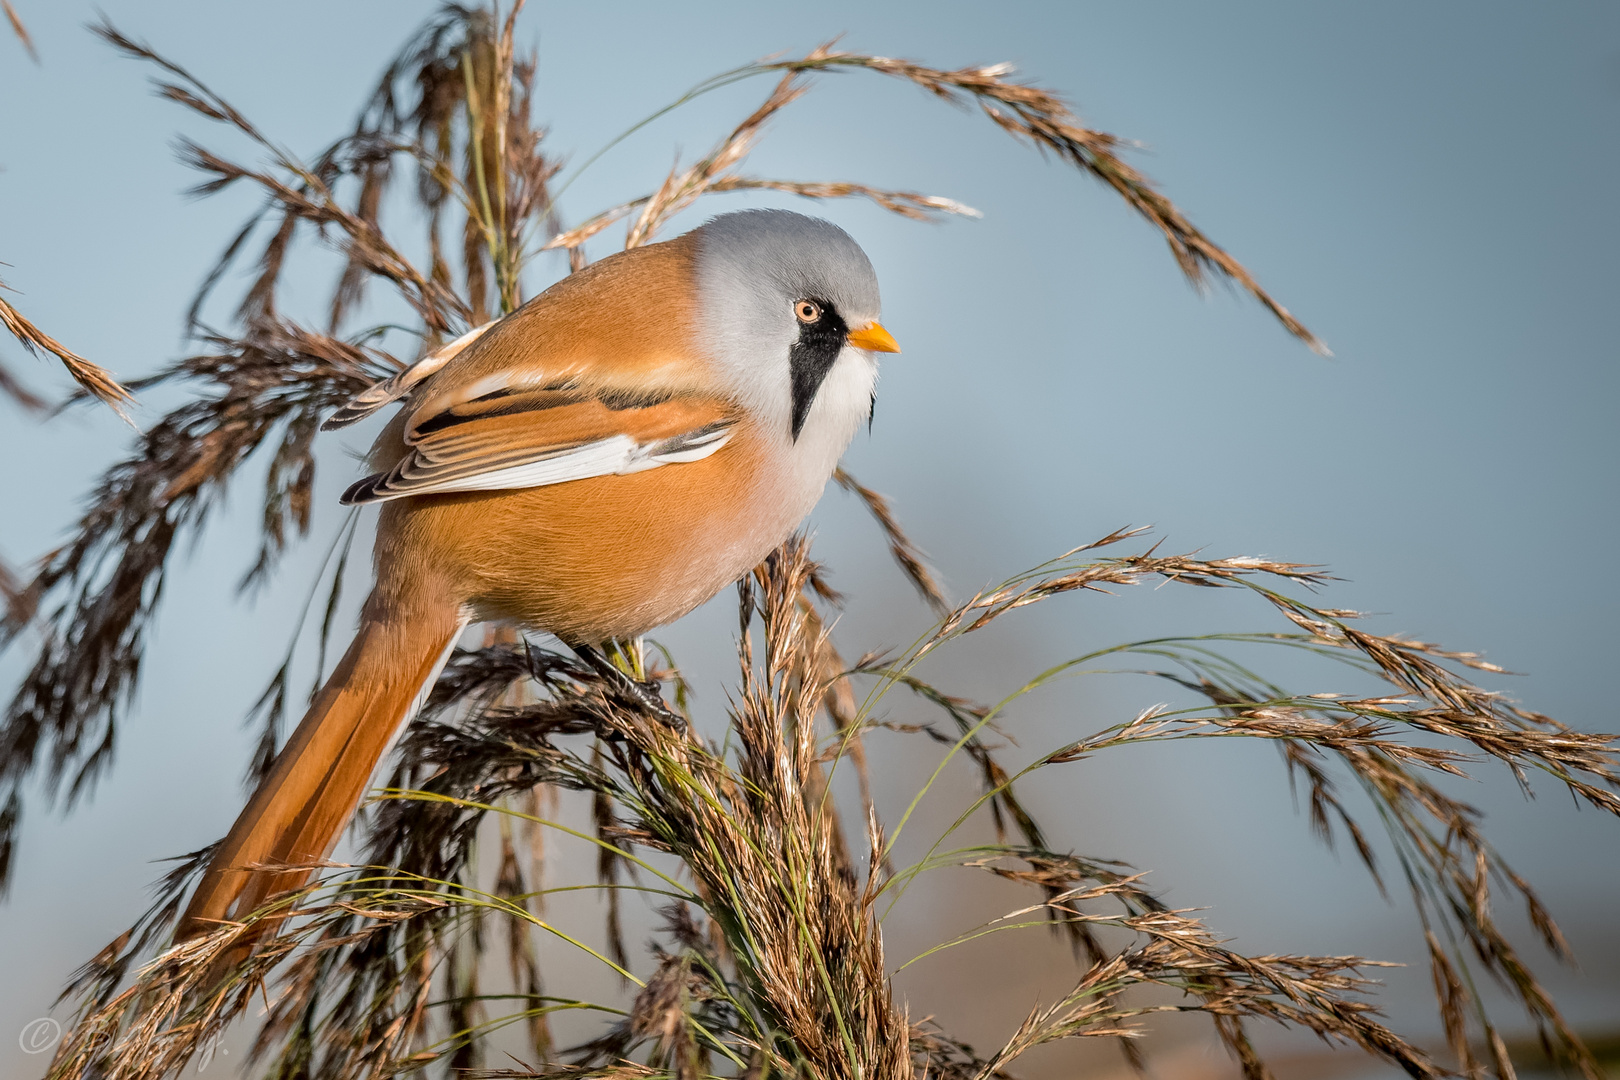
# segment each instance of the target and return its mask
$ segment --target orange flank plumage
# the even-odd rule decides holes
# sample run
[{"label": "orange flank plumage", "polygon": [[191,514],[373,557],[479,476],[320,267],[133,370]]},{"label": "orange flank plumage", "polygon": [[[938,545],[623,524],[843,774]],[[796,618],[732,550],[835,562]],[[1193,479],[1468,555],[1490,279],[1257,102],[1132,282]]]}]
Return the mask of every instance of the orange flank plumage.
[{"label": "orange flank plumage", "polygon": [[679,617],[747,572],[803,516],[774,497],[781,486],[753,432],[744,429],[713,456],[689,464],[624,475],[601,476],[525,490],[430,496],[385,504],[379,524],[378,558],[381,575],[435,579],[438,587],[465,597],[477,618],[541,626],[570,644],[591,644],[630,638]]}]

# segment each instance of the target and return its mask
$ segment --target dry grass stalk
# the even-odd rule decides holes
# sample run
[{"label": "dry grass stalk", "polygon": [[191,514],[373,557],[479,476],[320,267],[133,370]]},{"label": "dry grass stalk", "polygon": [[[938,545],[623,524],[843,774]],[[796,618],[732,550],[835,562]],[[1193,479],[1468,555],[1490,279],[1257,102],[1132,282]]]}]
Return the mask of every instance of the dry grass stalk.
[{"label": "dry grass stalk", "polygon": [[38,64],[39,57],[30,35],[10,0],[0,0],[0,7],[3,11],[13,31],[33,61]]},{"label": "dry grass stalk", "polygon": [[812,70],[865,69],[909,81],[945,100],[974,100],[991,120],[1016,138],[1026,139],[1041,150],[1051,152],[1102,181],[1161,232],[1182,271],[1196,286],[1211,272],[1230,279],[1252,295],[1292,333],[1317,352],[1327,354],[1326,346],[1267,292],[1236,259],[1201,233],[1150,181],[1116,154],[1122,143],[1118,137],[1080,125],[1061,96],[1038,87],[1009,81],[1013,68],[1006,64],[946,71],[904,60],[833,51],[824,46],[797,60],[764,65],[794,72]]},{"label": "dry grass stalk", "polygon": [[[178,865],[149,914],[78,976],[79,1021],[53,1065],[53,1077],[156,1077],[194,1060],[261,989],[276,989],[254,1051],[279,1074],[357,1078],[430,1066],[478,1071],[490,1031],[508,1022],[526,1026],[534,1068],[487,1075],[990,1078],[1033,1045],[1068,1036],[1134,1040],[1146,1018],[1167,1008],[1205,1012],[1251,1079],[1268,1075],[1244,1024],[1255,1018],[1302,1026],[1428,1076],[1437,1068],[1373,1019],[1355,957],[1244,957],[1153,897],[1130,868],[1057,851],[1013,789],[1031,769],[1079,763],[1117,746],[1197,737],[1258,738],[1281,745],[1291,774],[1308,784],[1312,824],[1327,837],[1342,827],[1375,877],[1374,848],[1336,788],[1336,771],[1354,779],[1381,812],[1431,943],[1438,998],[1458,1067],[1477,1073],[1481,1045],[1507,1076],[1504,1043],[1467,992],[1469,957],[1511,985],[1549,1041],[1593,1076],[1591,1059],[1491,917],[1491,885],[1517,893],[1555,953],[1563,941],[1528,885],[1488,847],[1473,809],[1444,795],[1429,778],[1466,771],[1480,752],[1523,776],[1538,768],[1603,810],[1619,809],[1612,739],[1574,732],[1473,685],[1454,669],[1494,670],[1473,656],[1358,629],[1352,613],[1310,606],[1277,590],[1325,582],[1317,568],[1266,560],[1091,554],[1136,535],[1124,530],[971,598],[908,651],[844,664],[823,609],[836,601],[800,540],[785,546],[743,587],[739,682],[727,751],[653,721],[572,660],[499,635],[454,659],[401,745],[388,796],[367,812],[364,868],[336,872],[253,916],[278,920],[283,934],[217,982],[218,959],[252,929],[231,925],[176,952],[161,945],[204,851]],[[1101,178],[1162,231],[1189,278],[1221,273],[1249,289],[1307,343],[1319,343],[1115,154],[1118,139],[1080,126],[1055,94],[1009,81],[1006,67],[947,70],[821,48],[800,59],[752,64],[709,80],[681,100],[757,73],[781,76],[769,98],[696,165],[673,171],[655,194],[563,229],[551,184],[557,170],[531,117],[532,63],[516,60],[512,11],[449,6],[420,30],[385,73],[355,129],[307,166],[274,145],[223,99],[155,52],[104,26],[109,42],[165,71],[160,94],[249,137],[270,160],[247,168],[188,143],[186,158],[210,176],[202,192],[246,182],[266,203],[227,247],[191,311],[206,348],[156,378],[202,387],[106,473],[73,537],[12,593],[42,605],[42,647],[0,729],[0,878],[18,825],[21,787],[37,766],[72,799],[107,765],[177,538],[195,534],[249,457],[269,457],[261,550],[244,584],[266,580],[283,549],[310,528],[317,425],[364,389],[415,368],[379,346],[380,328],[338,335],[376,281],[421,318],[416,355],[522,301],[525,260],[546,246],[566,248],[576,269],[589,236],[639,210],[626,242],[647,242],[682,208],[709,193],[760,188],[818,197],[861,196],[907,217],[966,209],[945,199],[855,185],[753,180],[736,172],[769,118],[806,91],[810,72],[864,69],[906,80],[946,100],[978,103],[997,124]],[[926,1023],[910,1024],[891,995],[878,919],[922,873],[945,866],[971,866],[1034,889],[1041,900],[958,940],[1033,924],[1057,928],[1086,965],[1075,992],[1041,1010],[987,1059]],[[1149,580],[1250,590],[1290,621],[1290,631],[1125,643],[1048,671],[996,705],[972,704],[919,678],[917,664],[937,650],[1030,603]],[[621,942],[596,955],[637,988],[622,1008],[548,994],[531,939],[567,933],[545,920],[540,865],[518,858],[516,835],[560,828],[540,798],[562,790],[590,800],[601,875],[616,943],[617,897],[642,898],[666,910],[652,975],[638,980]],[[1200,698],[1199,706],[1152,710],[1008,771],[985,738],[1021,694],[1120,656]],[[910,810],[887,832],[873,810],[862,739],[874,733],[922,734],[971,761],[985,789],[917,864],[892,866]],[[1387,689],[1362,696],[1289,694],[1222,652],[1263,645],[1339,660]],[[346,263],[317,334],[279,312],[279,282],[310,232],[334,242]],[[428,263],[412,264],[380,218],[400,157],[414,165]],[[228,268],[257,242],[259,268],[229,334],[202,331],[201,308]],[[875,516],[902,571],[939,610],[945,600],[882,496],[839,474]],[[546,1018],[566,1008],[618,1016],[597,1039],[565,1051],[553,1045]],[[828,781],[846,755],[863,775],[860,828],[846,830]],[[292,652],[264,697],[260,765],[276,750]],[[947,717],[946,724],[898,722],[879,710],[897,686]],[[323,659],[353,532],[340,529],[320,636]],[[948,851],[947,838],[985,809],[997,842]],[[501,858],[480,870],[475,839],[493,814]],[[496,929],[505,932],[506,995],[488,963]],[[640,643],[625,644],[624,667],[646,675]]]},{"label": "dry grass stalk", "polygon": [[575,228],[552,238],[542,249],[563,248],[576,252],[586,240],[640,208],[641,212],[629,228],[624,247],[631,248],[649,242],[668,220],[706,194],[745,190],[777,190],[815,199],[863,197],[890,211],[915,220],[928,220],[940,213],[982,217],[979,212],[954,200],[912,192],[892,191],[849,182],[813,183],[749,178],[735,173],[762,134],[767,119],[808,92],[797,72],[790,72],[779,82],[765,102],[739,124],[712,152],[684,170],[673,169],[658,191],[604,211]]},{"label": "dry grass stalk", "polygon": [[[720,177],[704,185],[699,195],[748,190],[774,190],[814,199],[864,198],[889,211],[913,220],[932,221],[941,213],[972,217],[983,217],[976,209],[946,197],[912,192],[883,189],[846,182],[800,182],[763,179],[732,175]],[[577,227],[550,239],[540,250],[562,249],[579,253],[584,242],[626,217],[639,207],[645,208],[657,197],[656,193],[620,204],[599,214]]]},{"label": "dry grass stalk", "polygon": [[[262,449],[271,457],[264,502],[264,542],[244,584],[266,581],[291,534],[308,531],[314,471],[313,439],[322,416],[404,364],[367,343],[375,331],[348,340],[307,330],[278,314],[277,287],[300,229],[334,238],[349,262],[330,308],[336,322],[361,293],[355,275],[385,282],[423,318],[426,341],[467,321],[475,307],[454,292],[442,265],[422,273],[385,238],[375,217],[392,154],[404,151],[423,163],[423,187],[442,174],[447,157],[473,140],[454,138],[455,107],[465,81],[456,65],[487,31],[487,19],[453,11],[426,29],[407,51],[420,59],[421,104],[408,115],[397,109],[392,88],[405,69],[391,68],[359,128],[307,167],[273,144],[234,107],[180,67],[105,24],[98,30],[115,48],[159,66],[169,78],[156,84],[160,94],[244,134],[271,155],[274,171],[242,168],[188,142],[182,155],[214,178],[199,189],[206,194],[239,180],[256,184],[267,197],[266,209],[239,232],[203,286],[191,311],[195,329],[203,302],[261,224],[272,225],[256,277],[237,311],[244,324],[239,337],[204,334],[213,351],[188,358],[140,385],[181,382],[207,387],[203,396],[166,415],[141,436],[133,453],[105,474],[73,539],[46,558],[25,593],[39,600],[43,644],[0,729],[0,781],[13,813],[0,818],[0,850],[9,850],[20,818],[20,785],[44,761],[50,789],[65,785],[70,801],[85,791],[112,756],[118,709],[134,689],[147,620],[161,593],[167,559],[180,535],[197,532],[240,465]],[[523,72],[512,70],[508,31],[503,82],[520,85],[510,97],[516,122],[526,134],[509,138],[504,189],[518,224],[550,205],[543,186],[553,169],[538,152],[539,134],[528,128]],[[396,145],[414,123],[417,132],[444,136],[433,151]],[[358,183],[353,206],[346,206],[334,189],[342,181]],[[270,709],[263,758],[273,751],[275,709]],[[20,625],[13,617],[0,643],[12,642]]]},{"label": "dry grass stalk", "polygon": [[[1362,829],[1339,797],[1323,758],[1338,761],[1374,803],[1398,854],[1418,916],[1427,932],[1439,927],[1450,948],[1432,952],[1442,1016],[1462,1069],[1478,1067],[1466,1035],[1465,1010],[1484,1015],[1456,971],[1469,966],[1463,943],[1481,966],[1514,992],[1550,1047],[1595,1080],[1598,1067],[1493,918],[1492,882],[1517,894],[1550,951],[1567,959],[1567,945],[1530,885],[1507,865],[1484,839],[1476,809],[1446,795],[1424,774],[1463,775],[1478,755],[1451,748],[1409,744],[1399,737],[1403,728],[1460,742],[1507,766],[1522,784],[1532,768],[1552,776],[1579,798],[1602,810],[1620,814],[1620,762],[1615,736],[1579,733],[1472,684],[1448,666],[1499,672],[1473,654],[1448,652],[1428,643],[1367,633],[1350,626],[1357,613],[1313,607],[1263,584],[1266,577],[1313,586],[1325,580],[1314,567],[1257,559],[1206,560],[1156,553],[1075,561],[1074,555],[1118,543],[1136,534],[1126,529],[975,597],[945,619],[940,629],[900,658],[867,666],[889,683],[938,695],[911,674],[918,660],[950,640],[983,627],[1014,609],[1063,593],[1139,583],[1152,577],[1206,587],[1241,587],[1255,592],[1306,634],[1222,634],[1131,643],[1092,653],[1044,673],[1015,696],[1111,657],[1144,656],[1172,662],[1177,669],[1145,671],[1195,691],[1217,707],[1217,712],[1159,707],[1048,754],[1005,783],[1039,767],[1084,760],[1115,746],[1186,738],[1249,737],[1280,742],[1291,774],[1304,776],[1309,785],[1312,823],[1329,840],[1336,821],[1348,831],[1366,867],[1382,885],[1379,868]],[[1211,648],[1215,642],[1280,645],[1333,659],[1394,686],[1396,695],[1357,698],[1340,694],[1291,695]],[[1005,704],[983,713],[980,726],[992,722]],[[1486,1042],[1497,1037],[1494,1026],[1482,1020]]]},{"label": "dry grass stalk", "polygon": [[835,472],[833,479],[843,488],[859,497],[882,529],[889,546],[891,555],[918,592],[938,614],[943,616],[949,609],[949,604],[923,553],[901,527],[887,498],[860,483],[840,466]]},{"label": "dry grass stalk", "polygon": [[807,93],[796,73],[790,73],[781,80],[768,98],[707,156],[684,171],[672,170],[661,187],[646,202],[639,217],[630,229],[625,242],[626,248],[633,248],[651,240],[668,219],[694,202],[720,177],[744,159],[761,134],[763,125],[773,114]]},{"label": "dry grass stalk", "polygon": [[[300,225],[313,227],[323,239],[332,239],[350,262],[363,268],[366,274],[391,283],[433,334],[450,330],[452,318],[468,319],[468,305],[443,283],[423,273],[386,238],[379,225],[366,216],[378,193],[368,192],[364,183],[355,207],[346,207],[332,187],[339,179],[358,175],[375,186],[386,172],[375,165],[379,157],[389,157],[396,148],[383,139],[383,133],[365,128],[331,148],[309,167],[262,135],[239,111],[186,70],[119,32],[107,22],[94,29],[110,44],[128,56],[154,64],[176,81],[153,80],[157,93],[209,119],[229,125],[261,148],[285,177],[266,169],[249,169],[226,160],[188,140],[181,141],[181,159],[212,178],[193,189],[193,194],[210,195],[243,180],[259,188],[280,216],[279,225],[261,258],[262,273],[248,292],[238,312],[248,324],[276,318],[275,289],[284,259]],[[262,213],[237,235],[193,304],[193,319],[228,264],[262,218]]]},{"label": "dry grass stalk", "polygon": [[[1382,966],[1357,957],[1245,956],[1228,950],[1198,921],[1181,912],[1153,910],[1123,915],[1080,914],[1079,903],[1136,891],[1134,878],[1119,882],[1074,889],[1047,903],[1066,921],[1117,927],[1133,932],[1141,942],[1093,964],[1073,992],[1051,1005],[1034,1010],[1006,1045],[987,1064],[986,1072],[1001,1070],[1027,1050],[1049,1041],[1081,1035],[1132,1038],[1144,1033],[1136,1019],[1163,1012],[1206,1011],[1228,1026],[1241,1018],[1265,1019],[1305,1028],[1330,1041],[1345,1041],[1391,1061],[1416,1078],[1443,1075],[1422,1053],[1373,1019],[1375,1008],[1351,995],[1365,994],[1376,984],[1358,974],[1362,968]],[[1138,987],[1164,987],[1201,1000],[1197,1005],[1133,1004],[1127,996]],[[1023,909],[1004,918],[1017,918],[1036,909]]]},{"label": "dry grass stalk", "polygon": [[[37,327],[0,295],[0,322],[30,353],[47,352],[59,359],[83,390],[109,406],[126,422],[130,422],[124,407],[134,402],[132,396],[107,370],[70,350]],[[4,370],[0,368],[0,391],[6,392],[26,408],[37,410],[44,409],[44,402],[21,386]],[[7,287],[0,281],[0,289]]]}]

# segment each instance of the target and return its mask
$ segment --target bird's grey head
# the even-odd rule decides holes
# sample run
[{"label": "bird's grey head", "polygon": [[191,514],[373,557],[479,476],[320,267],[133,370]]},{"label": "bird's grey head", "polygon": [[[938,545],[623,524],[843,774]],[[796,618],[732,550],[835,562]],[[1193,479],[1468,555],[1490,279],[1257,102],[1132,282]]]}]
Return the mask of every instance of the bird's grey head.
[{"label": "bird's grey head", "polygon": [[[797,441],[828,378],[841,366],[861,365],[868,385],[875,376],[872,351],[896,351],[891,337],[879,326],[880,298],[877,277],[867,256],[850,236],[831,222],[781,210],[750,210],[718,216],[695,231],[702,342],[749,408]],[[861,413],[870,413],[870,389]]]}]

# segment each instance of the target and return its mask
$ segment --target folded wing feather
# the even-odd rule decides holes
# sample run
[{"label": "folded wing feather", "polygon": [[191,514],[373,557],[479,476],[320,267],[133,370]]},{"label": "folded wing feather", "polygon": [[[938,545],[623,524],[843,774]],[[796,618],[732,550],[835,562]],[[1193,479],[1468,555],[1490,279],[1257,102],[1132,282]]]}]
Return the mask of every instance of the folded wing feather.
[{"label": "folded wing feather", "polygon": [[485,382],[477,399],[449,402],[438,397],[429,413],[421,409],[410,417],[404,433],[408,450],[392,468],[356,483],[342,497],[345,504],[361,504],[423,494],[535,487],[604,475],[629,473],[704,458],[719,450],[730,438],[736,418],[733,406],[719,400],[688,396],[634,398],[610,392],[591,393],[572,388],[490,389]]}]

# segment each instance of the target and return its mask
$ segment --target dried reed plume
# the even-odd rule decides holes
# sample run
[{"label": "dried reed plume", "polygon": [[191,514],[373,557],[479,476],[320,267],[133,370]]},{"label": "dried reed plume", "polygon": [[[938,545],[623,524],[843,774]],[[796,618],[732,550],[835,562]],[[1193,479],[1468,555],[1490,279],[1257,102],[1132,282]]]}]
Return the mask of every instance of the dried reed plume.
[{"label": "dried reed plume", "polygon": [[[1471,991],[1476,967],[1509,985],[1551,1049],[1595,1079],[1597,1066],[1494,920],[1492,889],[1518,896],[1553,953],[1568,952],[1533,890],[1486,842],[1476,811],[1435,786],[1486,759],[1551,776],[1588,804],[1620,814],[1620,770],[1612,737],[1578,733],[1472,684],[1469,670],[1496,670],[1472,655],[1358,629],[1354,613],[1314,606],[1289,594],[1327,583],[1318,568],[1258,559],[1110,552],[1140,535],[1124,529],[951,607],[885,498],[840,471],[838,481],[872,511],[893,557],[941,620],[907,650],[846,663],[828,631],[839,602],[802,539],[791,540],[740,584],[739,677],[720,743],[666,725],[576,660],[492,627],[481,648],[458,651],[400,744],[385,790],[368,809],[359,859],[205,937],[168,945],[170,929],[207,851],[179,859],[147,914],[74,977],[76,1021],[51,1065],[51,1078],[158,1079],[208,1056],[225,1026],[266,1002],[253,1053],[272,1076],[371,1077],[439,1067],[449,1076],[936,1078],[990,1080],[1034,1046],[1066,1038],[1112,1038],[1140,1065],[1139,1038],[1162,1011],[1202,1012],[1250,1079],[1269,1076],[1250,1032],[1255,1019],[1302,1028],[1391,1062],[1413,1076],[1511,1074],[1497,1029]],[[626,247],[647,242],[696,199],[733,190],[772,190],[814,198],[862,197],[909,218],[970,211],[947,198],[841,182],[757,179],[739,172],[770,119],[810,90],[815,73],[872,71],[981,108],[1000,127],[1103,181],[1160,230],[1191,281],[1216,273],[1239,283],[1310,346],[1319,342],[1118,155],[1119,139],[1080,125],[1060,98],[995,66],[952,71],[821,47],[798,59],[755,62],[701,83],[673,105],[756,74],[778,79],[767,99],[694,164],[673,168],[651,194],[567,225],[556,200],[593,157],[563,181],[531,116],[534,66],[514,49],[517,4],[509,12],[449,5],[414,36],[386,71],[353,131],[306,165],[180,67],[105,24],[98,32],[120,51],[160,68],[159,94],[250,139],[267,160],[244,166],[188,141],[181,154],[207,177],[200,193],[246,184],[264,199],[205,280],[189,317],[203,349],[152,379],[196,390],[104,474],[74,535],[26,585],[1,579],[7,597],[25,598],[42,645],[0,728],[0,877],[19,826],[22,784],[41,766],[48,789],[76,797],[107,767],[178,539],[196,535],[248,459],[268,459],[261,544],[242,585],[265,582],[285,549],[312,530],[316,429],[331,410],[381,380],[397,396],[430,371],[441,344],[519,306],[537,254],[561,248],[577,270],[593,237],[623,220]],[[1308,789],[1313,824],[1326,839],[1342,831],[1382,885],[1375,844],[1338,787],[1348,778],[1373,802],[1428,938],[1452,1063],[1444,1066],[1384,1025],[1368,997],[1367,959],[1241,954],[1188,912],[1168,909],[1125,864],[1078,855],[1047,835],[1014,786],[1035,769],[1074,768],[1117,747],[1195,737],[1272,741]],[[914,959],[993,933],[1048,926],[1073,945],[1079,970],[1072,992],[1037,1010],[988,1056],[909,1014],[893,993],[880,923],[916,880],[942,867],[966,867],[1028,888],[1027,903]],[[1046,671],[995,705],[973,703],[921,678],[921,661],[1024,606],[1147,581],[1220,588],[1259,598],[1285,629],[1124,642]],[[1149,674],[1190,703],[1156,707],[1008,770],[987,740],[1012,703],[1059,676]],[[609,902],[604,948],[547,918],[540,858],[546,833],[595,847],[599,882]],[[921,738],[938,748],[935,774],[891,827],[879,821],[864,766],[867,738]],[[900,867],[898,839],[956,758],[969,761],[984,789],[916,862]],[[280,312],[279,285],[311,235],[333,246],[345,262],[317,330]],[[549,988],[534,947],[541,934],[581,949],[632,987],[621,1002],[591,1002]],[[1258,647],[1339,662],[1377,692],[1298,694],[1266,679],[1246,656]],[[352,516],[339,529],[309,600],[322,667],[355,536]],[[296,638],[254,712],[263,729],[250,780],[273,760],[289,700]],[[255,252],[258,269],[227,332],[206,328],[203,308],[231,265]],[[381,218],[399,165],[413,166],[421,244],[409,244]],[[621,940],[624,902],[645,902],[664,920],[651,954],[638,965]],[[624,642],[614,660],[630,674],[670,681],[679,710],[691,712],[674,658],[655,668],[642,642]],[[421,326],[401,351],[388,325],[344,329],[377,302],[408,307]],[[526,1034],[527,1065],[490,1070],[490,1035],[511,1024]],[[599,1033],[577,1046],[559,1046],[550,1018],[579,1010],[601,1014]],[[831,795],[839,767],[857,771],[863,802],[858,819]],[[590,832],[562,826],[555,805],[568,797],[590,806]],[[996,840],[953,847],[950,836],[987,816]],[[264,944],[231,965],[243,940]]]},{"label": "dried reed plume", "polygon": [[[124,407],[133,401],[128,390],[101,367],[70,350],[41,330],[14,308],[4,297],[0,295],[0,323],[29,353],[47,352],[57,357],[84,391],[107,404],[127,422],[129,418]],[[44,401],[25,389],[4,369],[0,367],[0,389],[26,408],[37,411],[45,407]],[[0,289],[6,288],[4,282],[0,282]]]}]

